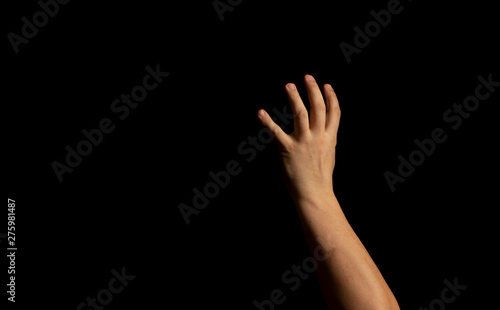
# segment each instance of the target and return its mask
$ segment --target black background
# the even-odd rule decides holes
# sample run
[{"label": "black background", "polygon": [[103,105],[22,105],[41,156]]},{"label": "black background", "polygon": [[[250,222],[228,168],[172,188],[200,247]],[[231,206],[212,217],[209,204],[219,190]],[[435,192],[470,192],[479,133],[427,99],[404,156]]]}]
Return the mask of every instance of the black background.
[{"label": "black background", "polygon": [[[388,1],[268,1],[246,0],[220,20],[211,2],[126,2],[70,1],[26,44],[21,45],[16,55],[6,35],[10,32],[20,33],[23,15],[31,18],[40,8],[35,0],[4,3],[3,82],[4,157],[6,196],[16,200],[17,282],[16,309],[36,305],[53,309],[75,309],[78,304],[107,286],[113,268],[137,276],[105,309],[196,309],[200,307],[223,309],[256,309],[251,301],[267,299],[273,289],[282,289],[288,299],[275,309],[327,309],[314,275],[293,292],[280,280],[283,273],[310,255],[292,202],[285,189],[274,143],[267,145],[250,163],[238,151],[238,145],[262,129],[256,117],[257,109],[289,106],[283,85],[293,81],[305,99],[304,74],[312,74],[320,85],[331,82],[339,97],[342,113],[333,186],[346,216],[379,267],[403,309],[417,309],[440,297],[444,278],[469,286],[447,309],[479,309],[496,304],[496,236],[498,115],[492,112],[499,99],[497,91],[455,131],[443,119],[443,112],[474,93],[480,75],[500,80],[498,61],[498,24],[492,2],[463,2],[402,1],[403,12],[392,16],[391,22],[348,64],[338,45],[343,41],[353,45],[354,26],[362,27],[372,19],[369,11],[386,9]],[[405,157],[416,147],[412,140],[429,138],[434,128],[443,128],[449,138],[392,193],[382,175],[386,170],[396,172],[399,154]],[[230,159],[239,161],[243,171],[186,226],[177,206],[181,203],[192,205],[193,187],[201,188],[210,181],[209,172],[223,170]],[[74,147],[84,138],[80,131],[94,129],[105,116],[111,118],[116,129],[60,183],[50,165],[54,161],[64,162],[66,145]],[[146,66],[157,66],[171,74],[125,119],[120,121],[110,109],[111,102],[141,83]],[[2,253],[2,269],[7,270],[7,263]]]}]

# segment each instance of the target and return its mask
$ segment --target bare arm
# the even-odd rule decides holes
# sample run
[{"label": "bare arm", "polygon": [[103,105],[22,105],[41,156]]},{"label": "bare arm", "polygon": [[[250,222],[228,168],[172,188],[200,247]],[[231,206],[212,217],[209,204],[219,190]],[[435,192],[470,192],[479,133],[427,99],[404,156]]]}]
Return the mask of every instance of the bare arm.
[{"label": "bare arm", "polygon": [[313,76],[306,75],[304,79],[311,107],[310,117],[294,84],[287,84],[286,89],[294,114],[294,132],[288,135],[278,126],[264,110],[259,110],[258,115],[263,125],[273,132],[279,147],[287,186],[294,200],[310,249],[320,248],[324,254],[325,260],[319,263],[318,275],[323,292],[330,309],[399,309],[398,303],[377,267],[346,219],[335,196],[332,184],[332,175],[335,163],[335,149],[340,118],[340,109],[336,95],[330,85],[325,85],[323,89],[327,105]]}]

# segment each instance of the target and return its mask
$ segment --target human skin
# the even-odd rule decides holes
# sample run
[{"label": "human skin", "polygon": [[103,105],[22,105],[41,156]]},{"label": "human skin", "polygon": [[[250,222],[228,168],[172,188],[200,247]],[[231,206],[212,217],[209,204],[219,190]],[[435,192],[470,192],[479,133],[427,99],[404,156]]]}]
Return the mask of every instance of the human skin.
[{"label": "human skin", "polygon": [[262,124],[272,132],[277,142],[287,187],[293,199],[311,250],[319,247],[324,254],[325,260],[318,263],[317,273],[323,293],[330,309],[367,309],[381,309],[388,310],[399,309],[397,301],[376,265],[346,219],[335,195],[332,182],[332,176],[335,164],[335,150],[337,142],[337,134],[341,115],[337,97],[330,84],[323,85],[323,94],[312,75],[306,75],[304,79],[311,108],[309,114],[295,86],[292,82],[285,87],[294,115],[294,132],[288,135],[275,123],[266,111],[262,109],[258,111],[258,117]]}]

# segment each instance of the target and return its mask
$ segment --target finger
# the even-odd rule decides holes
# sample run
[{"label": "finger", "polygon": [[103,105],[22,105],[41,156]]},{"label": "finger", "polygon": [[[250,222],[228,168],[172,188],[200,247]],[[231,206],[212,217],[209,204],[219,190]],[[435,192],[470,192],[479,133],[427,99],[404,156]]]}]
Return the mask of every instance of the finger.
[{"label": "finger", "polygon": [[276,124],[265,110],[261,109],[258,112],[258,117],[263,126],[269,130],[273,135],[276,140],[280,145],[284,146],[290,143],[290,137],[283,131],[281,127]]},{"label": "finger", "polygon": [[304,80],[308,94],[309,102],[311,107],[310,116],[310,129],[313,131],[325,130],[326,108],[322,93],[317,84],[313,76],[309,75],[305,75]]},{"label": "finger", "polygon": [[287,94],[291,105],[294,116],[294,131],[297,131],[300,135],[307,133],[309,130],[309,122],[307,109],[304,105],[295,85],[292,83],[287,83],[286,88]]},{"label": "finger", "polygon": [[326,99],[326,105],[327,109],[326,118],[326,131],[337,131],[339,125],[341,112],[340,109],[338,99],[335,92],[330,84],[324,84],[324,91]]}]

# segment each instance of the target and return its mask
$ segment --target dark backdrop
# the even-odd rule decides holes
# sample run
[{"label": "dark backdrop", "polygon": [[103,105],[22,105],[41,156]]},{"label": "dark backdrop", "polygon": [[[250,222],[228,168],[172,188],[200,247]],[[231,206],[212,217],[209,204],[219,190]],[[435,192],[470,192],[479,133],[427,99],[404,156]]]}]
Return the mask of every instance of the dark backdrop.
[{"label": "dark backdrop", "polygon": [[[109,297],[105,291],[114,270],[135,276],[103,309],[200,309],[257,309],[251,302],[268,299],[274,289],[283,290],[286,300],[274,309],[327,309],[314,274],[293,291],[281,278],[284,273],[310,256],[295,209],[284,187],[274,142],[250,146],[248,137],[264,137],[255,114],[259,108],[283,110],[288,104],[283,85],[294,81],[305,99],[304,74],[312,74],[320,84],[331,83],[339,96],[342,113],[333,186],[346,216],[384,275],[403,309],[438,308],[445,280],[468,286],[446,309],[481,309],[496,304],[496,262],[497,152],[498,92],[493,92],[460,122],[443,120],[444,112],[474,95],[480,76],[500,81],[498,62],[498,27],[492,2],[469,2],[401,1],[389,23],[347,60],[340,47],[341,41],[355,47],[355,27],[362,29],[375,18],[369,11],[387,10],[392,1],[219,1],[233,9],[218,17],[213,1],[125,2],[72,1],[59,7],[42,28],[16,51],[8,38],[11,32],[22,36],[23,16],[30,20],[41,8],[36,0],[4,3],[3,92],[5,195],[16,201],[16,309],[35,305],[55,309],[74,309],[88,297]],[[413,140],[431,139],[434,128],[442,128],[447,138],[401,183],[392,192],[384,176],[385,171],[397,173],[400,160],[418,148]],[[82,130],[92,131],[107,117],[115,128],[59,182],[52,166],[55,161],[64,164],[68,145],[75,150],[84,137]],[[178,205],[193,206],[193,187],[202,190],[211,181],[210,172],[219,173],[235,160],[242,170],[186,224]],[[170,73],[122,120],[111,108],[112,102],[142,83],[146,66]],[[7,254],[2,254],[2,280],[7,281]],[[0,232],[7,231],[5,218]],[[2,300],[8,299],[4,286]],[[293,123],[284,128],[293,132]]]}]

